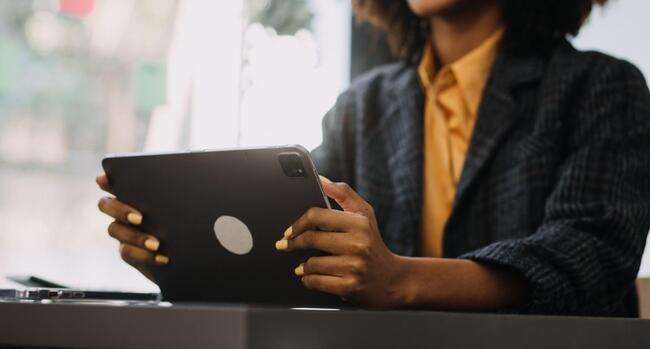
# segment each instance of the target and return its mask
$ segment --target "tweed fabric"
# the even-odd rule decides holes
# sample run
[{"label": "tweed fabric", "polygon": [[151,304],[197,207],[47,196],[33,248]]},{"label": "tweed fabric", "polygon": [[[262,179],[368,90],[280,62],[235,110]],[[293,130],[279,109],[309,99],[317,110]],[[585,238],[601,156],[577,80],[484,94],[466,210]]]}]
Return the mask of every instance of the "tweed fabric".
[{"label": "tweed fabric", "polygon": [[[548,53],[523,56],[500,52],[490,74],[454,201],[452,213],[445,227],[444,257],[469,259],[516,270],[528,280],[529,294],[525,306],[507,311],[522,313],[600,316],[637,316],[636,291],[634,285],[650,224],[650,94],[642,74],[632,64],[595,52],[579,52],[565,40]],[[373,70],[354,82],[325,117],[323,123],[323,144],[312,153],[319,172],[334,180],[348,182],[374,207],[384,240],[394,252],[403,255],[418,255],[422,196],[423,118],[424,98],[415,67],[404,63],[396,63]]]}]

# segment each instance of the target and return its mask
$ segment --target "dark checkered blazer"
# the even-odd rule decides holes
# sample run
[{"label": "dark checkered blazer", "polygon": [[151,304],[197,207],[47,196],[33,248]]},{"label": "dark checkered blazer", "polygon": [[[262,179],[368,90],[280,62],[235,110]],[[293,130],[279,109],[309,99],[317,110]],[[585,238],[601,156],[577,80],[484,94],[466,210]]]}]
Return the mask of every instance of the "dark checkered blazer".
[{"label": "dark checkered blazer", "polygon": [[[516,312],[529,313],[616,316],[637,316],[635,281],[650,224],[650,94],[642,74],[632,64],[593,52],[578,52],[567,42],[563,42],[546,55],[516,56],[502,51],[496,60],[486,87],[450,218],[445,228],[444,255],[450,258],[464,258],[513,269],[524,275],[530,285],[527,304]],[[323,121],[323,144],[313,152],[318,171],[332,179],[349,183],[374,207],[385,243],[397,254],[418,255],[422,195],[423,121],[424,98],[415,66],[397,63],[376,69],[353,82]]]}]

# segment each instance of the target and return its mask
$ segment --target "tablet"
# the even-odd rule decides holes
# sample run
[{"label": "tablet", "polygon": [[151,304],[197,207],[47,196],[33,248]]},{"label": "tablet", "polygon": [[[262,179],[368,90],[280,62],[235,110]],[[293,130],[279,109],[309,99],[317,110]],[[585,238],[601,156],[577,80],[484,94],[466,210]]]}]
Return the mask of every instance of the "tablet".
[{"label": "tablet", "polygon": [[155,154],[130,154],[105,157],[102,164],[115,194],[121,201],[143,212],[142,230],[158,237],[161,242],[160,251],[170,257],[170,264],[152,268],[154,279],[160,288],[164,300],[174,302],[227,302],[277,304],[297,306],[340,306],[340,300],[336,297],[305,289],[292,271],[301,263],[319,253],[315,251],[280,252],[275,249],[275,243],[289,226],[311,207],[329,208],[329,203],[323,192],[315,167],[307,150],[300,146],[285,146],[281,147]]}]

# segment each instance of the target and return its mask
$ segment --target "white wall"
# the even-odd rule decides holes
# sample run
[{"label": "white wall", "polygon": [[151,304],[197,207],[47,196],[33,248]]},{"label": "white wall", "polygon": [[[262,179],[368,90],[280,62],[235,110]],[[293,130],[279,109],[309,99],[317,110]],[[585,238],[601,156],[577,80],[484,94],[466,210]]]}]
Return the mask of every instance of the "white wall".
[{"label": "white wall", "polygon": [[[610,4],[603,9],[597,9],[579,36],[574,40],[574,44],[581,49],[598,50],[630,61],[642,70],[648,80],[650,76],[650,0],[611,0]],[[639,274],[641,276],[650,276],[650,245],[648,243]]]},{"label": "white wall", "polygon": [[580,34],[574,41],[576,46],[582,49],[594,49],[608,53],[618,57],[626,59],[638,66],[644,73],[646,78],[650,78],[650,0],[611,0],[611,3],[604,8],[597,8]]}]

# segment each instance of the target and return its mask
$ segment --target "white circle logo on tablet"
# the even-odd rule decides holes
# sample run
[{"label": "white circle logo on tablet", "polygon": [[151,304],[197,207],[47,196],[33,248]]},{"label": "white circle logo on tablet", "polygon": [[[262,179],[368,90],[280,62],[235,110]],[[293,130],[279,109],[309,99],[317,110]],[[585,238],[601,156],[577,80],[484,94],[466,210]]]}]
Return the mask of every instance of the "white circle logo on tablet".
[{"label": "white circle logo on tablet", "polygon": [[227,250],[232,253],[240,255],[244,255],[250,252],[253,246],[253,238],[251,233],[247,226],[240,220],[234,217],[225,215],[218,217],[214,224],[214,229],[215,235],[220,244]]}]

